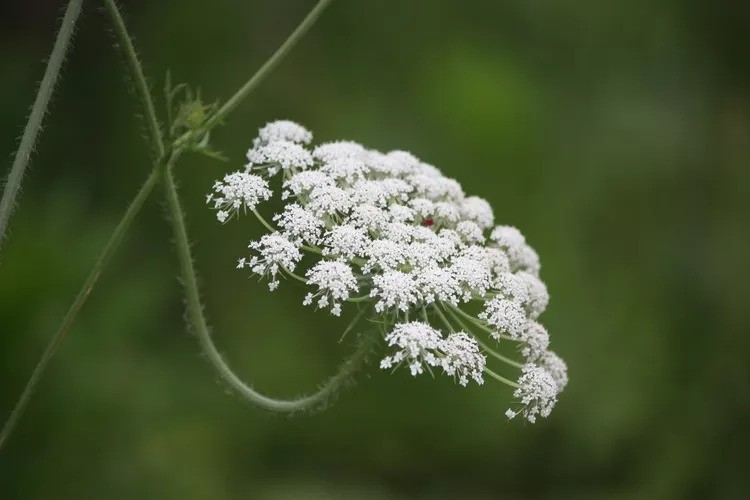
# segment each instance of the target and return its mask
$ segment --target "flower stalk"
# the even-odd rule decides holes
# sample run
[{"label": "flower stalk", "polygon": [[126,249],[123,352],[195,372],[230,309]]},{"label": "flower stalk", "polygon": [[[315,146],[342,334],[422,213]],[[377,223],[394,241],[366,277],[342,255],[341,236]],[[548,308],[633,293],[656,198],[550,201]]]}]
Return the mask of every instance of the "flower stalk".
[{"label": "flower stalk", "polygon": [[73,37],[76,23],[82,7],[82,0],[70,0],[68,4],[50,56],[26,125],[0,200],[0,248],[5,237],[9,219],[12,213],[25,171],[29,163],[38,136],[42,129],[42,124],[69,46]]}]

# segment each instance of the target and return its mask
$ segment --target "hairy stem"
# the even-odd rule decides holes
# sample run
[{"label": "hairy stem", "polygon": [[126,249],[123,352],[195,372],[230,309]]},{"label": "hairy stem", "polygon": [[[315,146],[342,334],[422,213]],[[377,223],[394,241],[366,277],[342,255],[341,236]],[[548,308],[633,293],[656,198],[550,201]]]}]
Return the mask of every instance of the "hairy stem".
[{"label": "hairy stem", "polygon": [[161,168],[155,168],[148,177],[129,206],[94,265],[90,273],[65,316],[57,331],[51,339],[19,399],[0,433],[0,449],[14,429],[34,393],[38,383],[55,353],[71,327],[79,312],[88,298],[100,276],[121,242],[141,208],[160,178]]},{"label": "hairy stem", "polygon": [[42,123],[65,57],[69,45],[73,36],[76,22],[81,10],[82,0],[70,0],[67,7],[41,82],[9,174],[7,180],[0,203],[0,247],[4,239],[9,218],[14,207],[16,198],[38,136],[42,128]]},{"label": "hairy stem", "polygon": [[[130,227],[133,221],[163,173],[164,168],[171,159],[165,154],[165,150],[149,89],[134,47],[114,0],[105,0],[105,4],[112,19],[115,33],[122,47],[136,86],[137,93],[144,108],[152,146],[157,153],[157,160],[151,172],[127,210],[95,264],[55,334],[50,341],[3,429],[0,433],[0,448],[13,430],[28,404],[39,381],[94,287],[99,277]],[[64,50],[58,57],[58,70]],[[66,12],[61,35],[65,27],[65,19],[69,18]],[[75,16],[68,29],[72,31]],[[80,10],[80,0],[77,0],[78,10]],[[56,44],[53,57],[57,48]]]},{"label": "hairy stem", "polygon": [[188,317],[191,325],[199,339],[202,349],[223,380],[246,400],[266,410],[281,413],[292,413],[316,408],[326,403],[336,392],[362,365],[371,347],[371,341],[366,336],[355,352],[341,367],[339,372],[330,379],[313,394],[290,400],[275,399],[262,394],[245,383],[235,374],[221,355],[212,340],[203,312],[187,233],[181,204],[171,170],[168,165],[164,167],[165,183],[165,191],[170,219],[174,234],[183,285],[185,289]]},{"label": "hairy stem", "polygon": [[332,0],[319,0],[316,5],[280,47],[276,51],[246,83],[215,112],[207,121],[203,127],[204,131],[209,131],[217,125],[239,105],[266,77],[292,49],[314,24],[325,9],[330,4]]},{"label": "hairy stem", "polygon": [[165,151],[161,131],[148,85],[135,49],[119,10],[114,0],[105,0],[105,5],[111,19],[114,31],[122,48],[127,63],[132,76],[136,91],[143,107],[150,141],[156,153],[156,158],[163,158]]}]

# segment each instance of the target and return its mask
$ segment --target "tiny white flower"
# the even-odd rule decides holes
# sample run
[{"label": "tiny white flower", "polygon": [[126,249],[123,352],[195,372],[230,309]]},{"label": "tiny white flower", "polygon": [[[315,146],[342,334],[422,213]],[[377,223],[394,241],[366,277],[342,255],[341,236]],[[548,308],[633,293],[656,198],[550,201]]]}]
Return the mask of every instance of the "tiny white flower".
[{"label": "tiny white flower", "polygon": [[464,195],[459,183],[453,179],[439,176],[420,173],[409,176],[407,180],[415,189],[417,193],[431,200],[436,201],[444,200],[447,201],[459,201],[463,199]]},{"label": "tiny white flower", "polygon": [[435,219],[443,224],[452,225],[460,220],[460,214],[458,205],[451,201],[439,201],[435,203]]},{"label": "tiny white flower", "polygon": [[363,160],[356,157],[342,157],[328,160],[320,167],[320,171],[334,179],[352,184],[358,179],[362,178],[369,169]]},{"label": "tiny white flower", "polygon": [[407,206],[396,203],[392,203],[388,208],[388,212],[390,217],[392,221],[397,222],[405,222],[413,220],[414,213],[412,209]]},{"label": "tiny white flower", "polygon": [[496,276],[493,286],[503,294],[507,299],[517,302],[522,306],[528,303],[529,299],[529,286],[527,281],[520,274],[515,274],[507,272]]},{"label": "tiny white flower", "polygon": [[368,257],[368,261],[363,268],[363,272],[369,273],[374,269],[385,271],[394,269],[405,262],[406,256],[407,245],[391,240],[380,239],[372,242],[364,249],[364,253]]},{"label": "tiny white flower", "polygon": [[467,301],[471,299],[473,295],[484,296],[491,285],[491,272],[484,257],[484,250],[480,247],[468,247],[461,251],[459,255],[453,257],[450,269],[456,280],[464,286],[464,300]]},{"label": "tiny white flower", "polygon": [[268,174],[272,176],[276,174],[280,169],[286,170],[291,169],[304,169],[312,165],[313,161],[312,156],[304,147],[296,143],[289,141],[276,141],[263,145],[259,145],[247,151],[247,158],[249,162],[247,168],[251,170],[267,170]]},{"label": "tiny white flower", "polygon": [[434,215],[435,211],[435,205],[432,201],[425,198],[418,197],[420,198],[414,198],[409,201],[409,205],[415,212],[417,214],[424,219],[429,219]]},{"label": "tiny white flower", "polygon": [[521,271],[515,275],[519,277],[524,281],[527,287],[528,294],[528,298],[526,302],[526,306],[530,319],[535,320],[543,313],[547,306],[549,301],[549,294],[546,285],[536,276],[528,272]]},{"label": "tiny white flower", "polygon": [[424,367],[436,367],[440,365],[438,352],[443,340],[440,332],[423,322],[397,323],[392,330],[386,335],[385,340],[388,346],[397,348],[396,352],[385,357],[380,364],[381,369],[389,369],[404,363],[408,365],[412,376],[424,373]]},{"label": "tiny white flower", "polygon": [[297,123],[287,120],[278,120],[267,124],[258,131],[258,136],[254,141],[254,146],[266,145],[272,142],[283,141],[287,141],[300,144],[309,144],[312,139],[312,133]]},{"label": "tiny white flower", "polygon": [[525,238],[518,229],[512,226],[496,226],[490,234],[490,238],[497,243],[499,247],[506,251],[513,271],[519,270],[523,270],[528,272],[535,276],[538,276],[540,268],[538,253],[526,243]]},{"label": "tiny white flower", "polygon": [[467,386],[470,378],[480,385],[484,384],[483,373],[486,362],[485,356],[480,353],[477,341],[464,332],[450,334],[441,344],[439,349],[442,351],[441,364],[446,374],[457,377],[460,385]]},{"label": "tiny white flower", "polygon": [[497,275],[510,272],[510,264],[506,253],[498,248],[487,247],[485,248],[486,258],[489,266],[493,273]]},{"label": "tiny white flower", "polygon": [[405,201],[408,199],[407,195],[412,189],[410,185],[399,179],[368,179],[358,181],[350,190],[351,195],[357,203],[386,207],[393,201]]},{"label": "tiny white flower", "polygon": [[332,309],[332,315],[339,316],[341,311],[340,302],[349,299],[350,293],[358,291],[357,280],[352,271],[351,267],[345,263],[340,261],[331,261],[321,260],[307,272],[308,285],[318,285],[318,293],[314,295],[309,293],[305,300],[305,305],[309,304],[315,296],[322,296],[323,302],[319,302],[319,307],[326,307],[330,298]]},{"label": "tiny white flower", "polygon": [[213,205],[213,209],[218,209],[217,218],[222,223],[240,210],[253,210],[261,202],[269,199],[272,193],[266,180],[256,175],[242,172],[235,172],[225,176],[222,181],[217,181],[213,187],[215,193],[207,196],[207,202]]},{"label": "tiny white flower", "polygon": [[539,362],[542,368],[550,374],[556,385],[558,393],[562,392],[567,385],[568,382],[567,367],[566,363],[553,351],[547,351],[541,357]]},{"label": "tiny white flower", "polygon": [[535,423],[537,415],[545,418],[549,415],[557,400],[557,386],[552,376],[545,369],[533,364],[525,364],[522,369],[522,373],[517,383],[521,386],[514,391],[514,396],[522,406],[519,413],[531,423]]},{"label": "tiny white flower", "polygon": [[500,333],[505,333],[514,338],[520,338],[526,330],[527,324],[527,320],[526,315],[522,307],[518,302],[500,297],[496,297],[485,303],[485,309],[479,314],[479,318],[484,320],[489,324],[495,328],[495,332],[490,335],[498,341]]},{"label": "tiny white flower", "polygon": [[306,170],[296,174],[284,182],[283,186],[285,190],[283,195],[283,199],[293,196],[308,195],[314,188],[322,186],[334,186],[334,181],[330,177],[319,171],[315,170]]},{"label": "tiny white flower", "polygon": [[390,174],[397,176],[402,176],[414,172],[419,168],[420,160],[407,151],[395,150],[386,154],[387,159],[391,162],[391,167]]},{"label": "tiny white flower", "polygon": [[381,238],[387,239],[404,244],[407,244],[411,242],[414,230],[414,226],[401,222],[391,222],[385,226],[381,234]]},{"label": "tiny white flower", "polygon": [[535,362],[546,355],[549,344],[549,335],[544,326],[534,321],[530,321],[524,331],[519,335],[513,337],[523,342],[521,350],[522,355],[530,362]]},{"label": "tiny white flower", "polygon": [[402,311],[406,311],[419,301],[419,288],[413,277],[409,274],[398,271],[386,271],[385,273],[373,276],[373,286],[370,295],[380,300],[374,305],[377,312],[381,312],[392,307]]},{"label": "tiny white flower", "polygon": [[346,191],[334,185],[321,185],[314,187],[310,194],[307,209],[319,217],[326,215],[333,215],[339,213],[347,213],[351,208],[352,204],[352,200]]},{"label": "tiny white flower", "polygon": [[493,226],[494,222],[494,216],[493,211],[489,203],[482,198],[475,196],[470,196],[463,200],[460,205],[460,213],[463,218],[477,223],[481,229],[487,229]]},{"label": "tiny white flower", "polygon": [[459,282],[449,270],[436,265],[432,265],[412,272],[414,279],[417,283],[419,288],[419,294],[427,305],[437,302],[444,302],[457,306],[463,293]]},{"label": "tiny white flower", "polygon": [[354,226],[370,232],[381,232],[390,220],[389,213],[382,209],[373,205],[367,204],[359,204],[354,206],[347,221]]},{"label": "tiny white flower", "polygon": [[485,239],[482,230],[478,224],[472,221],[461,221],[456,226],[456,232],[460,234],[468,244],[479,244],[484,243]]},{"label": "tiny white flower", "polygon": [[325,234],[323,238],[323,255],[343,256],[350,259],[355,257],[364,255],[366,249],[371,242],[364,231],[351,224],[342,224],[334,227]]},{"label": "tiny white flower", "polygon": [[362,145],[351,141],[337,141],[318,145],[313,151],[313,157],[318,160],[324,163],[345,159],[364,159],[366,152]]},{"label": "tiny white flower", "polygon": [[293,239],[301,239],[315,245],[318,241],[324,225],[323,221],[297,203],[293,203],[286,206],[282,212],[274,216],[274,221],[282,228],[284,233]]},{"label": "tiny white flower", "polygon": [[282,266],[292,272],[301,258],[301,254],[297,245],[284,236],[279,233],[270,233],[262,236],[259,241],[253,241],[249,244],[249,248],[257,251],[260,255],[252,257],[248,264],[253,273],[263,276],[269,276],[271,280],[269,284],[269,289],[273,291],[278,287],[279,283],[277,276]]}]

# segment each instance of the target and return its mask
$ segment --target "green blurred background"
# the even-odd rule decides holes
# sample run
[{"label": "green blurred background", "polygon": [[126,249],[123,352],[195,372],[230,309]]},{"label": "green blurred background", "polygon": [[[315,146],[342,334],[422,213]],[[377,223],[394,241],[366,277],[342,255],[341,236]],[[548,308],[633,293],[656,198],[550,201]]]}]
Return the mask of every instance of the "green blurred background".
[{"label": "green blurred background", "polygon": [[[186,156],[178,171],[205,300],[218,343],[244,378],[274,395],[287,396],[310,390],[333,370],[350,346],[338,344],[343,322],[301,306],[303,291],[289,283],[273,294],[233,266],[258,228],[248,219],[221,228],[202,199],[214,179],[240,166],[258,127],[278,117],[296,120],[313,130],[318,141],[349,138],[379,149],[407,149],[461,181],[466,192],[488,198],[500,223],[517,225],[539,252],[552,300],[542,319],[552,334],[553,348],[568,361],[571,381],[550,418],[533,425],[505,421],[511,392],[494,383],[462,390],[447,379],[411,378],[405,370],[390,377],[373,367],[329,411],[293,418],[268,415],[226,392],[184,327],[176,261],[157,189],[58,353],[17,431],[0,453],[0,499],[496,499],[613,499],[750,498],[750,311],[750,3],[687,0],[442,2],[337,0],[280,68],[214,133],[213,143],[232,160],[227,164]],[[86,0],[78,34],[0,259],[0,421],[6,418],[42,350],[150,166],[132,96],[97,0]],[[276,48],[314,3],[310,0],[132,1],[122,5],[154,88],[161,89],[168,68],[176,80],[200,86],[207,99],[226,99]],[[6,169],[53,40],[61,0],[3,0],[0,11],[0,147]]]}]

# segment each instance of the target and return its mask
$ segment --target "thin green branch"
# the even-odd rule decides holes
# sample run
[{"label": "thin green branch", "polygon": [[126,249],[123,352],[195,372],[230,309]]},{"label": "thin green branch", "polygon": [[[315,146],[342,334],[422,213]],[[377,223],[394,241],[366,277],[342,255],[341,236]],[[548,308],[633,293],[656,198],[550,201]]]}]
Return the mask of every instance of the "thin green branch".
[{"label": "thin green branch", "polygon": [[340,344],[346,336],[355,326],[365,314],[368,308],[362,308],[355,316],[348,326],[346,327],[339,340]]},{"label": "thin green branch", "polygon": [[268,231],[272,233],[276,233],[278,231],[271,224],[267,222],[265,218],[261,216],[259,212],[255,208],[251,210],[253,211],[252,212],[256,217],[264,226]]},{"label": "thin green branch", "polygon": [[58,329],[50,341],[19,399],[0,433],[0,449],[14,429],[19,419],[22,415],[35,391],[36,387],[47,367],[93,289],[101,274],[113,255],[156,184],[160,180],[161,168],[155,168],[148,177],[127,209],[122,219],[118,224],[68,311]]},{"label": "thin green branch", "polygon": [[159,125],[149,87],[136,51],[128,32],[124,21],[114,0],[105,0],[105,6],[111,18],[114,31],[123,50],[125,58],[131,72],[136,91],[143,106],[150,141],[158,159],[165,155],[165,148],[163,142],[161,129]]},{"label": "thin green branch", "polygon": [[6,232],[8,221],[15,205],[15,201],[38,136],[42,128],[43,119],[45,115],[69,45],[73,37],[75,25],[81,10],[82,0],[70,0],[67,7],[33,105],[27,122],[6,183],[0,203],[0,246],[2,245]]},{"label": "thin green branch", "polygon": [[[276,51],[246,83],[215,112],[207,121],[202,128],[204,132],[209,131],[221,122],[228,115],[256,88],[291,50],[314,24],[332,0],[319,0],[316,5],[280,47]],[[182,142],[178,139],[178,143]]]},{"label": "thin green branch", "polygon": [[326,403],[363,363],[371,347],[371,340],[366,336],[355,352],[341,367],[339,372],[325,383],[318,391],[310,395],[291,400],[283,400],[271,398],[260,393],[242,381],[230,368],[214,344],[204,317],[203,310],[199,295],[197,281],[181,205],[171,169],[167,165],[164,169],[165,181],[165,192],[170,220],[173,229],[183,284],[185,288],[188,317],[191,325],[199,339],[202,349],[221,377],[234,390],[251,403],[270,411],[281,413],[292,413],[316,408]]},{"label": "thin green branch", "polygon": [[485,367],[483,371],[489,375],[493,378],[511,387],[515,388],[519,388],[520,386],[518,383],[504,377],[496,373],[489,368]]},{"label": "thin green branch", "polygon": [[449,330],[451,332],[455,332],[454,328],[445,316],[437,305],[435,305],[433,309]]},{"label": "thin green branch", "polygon": [[283,265],[280,265],[281,269],[285,272],[291,277],[303,283],[303,284],[307,284],[308,280],[298,275]]}]

